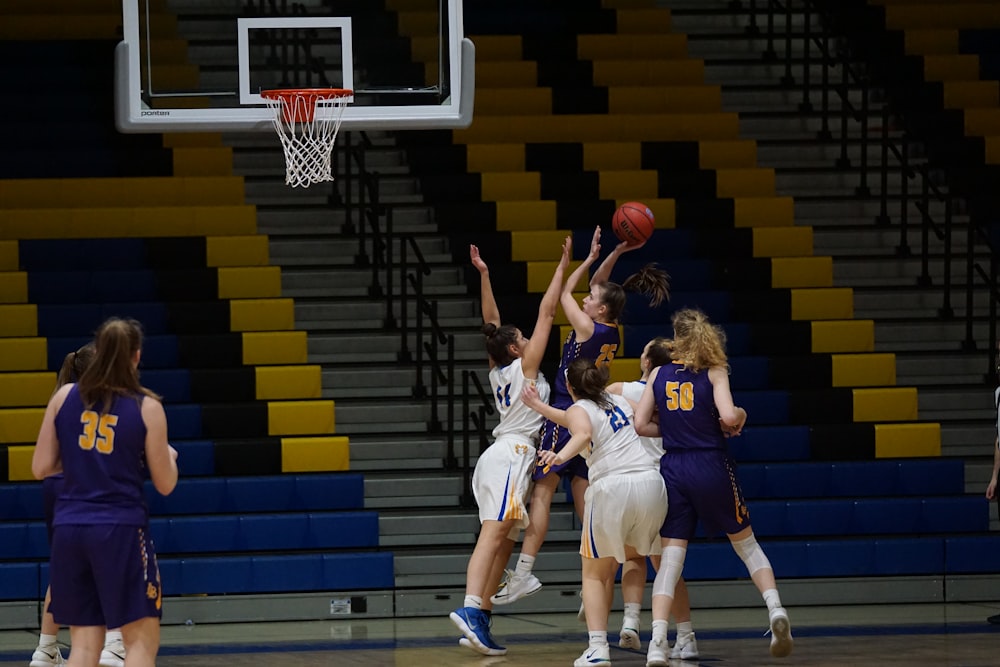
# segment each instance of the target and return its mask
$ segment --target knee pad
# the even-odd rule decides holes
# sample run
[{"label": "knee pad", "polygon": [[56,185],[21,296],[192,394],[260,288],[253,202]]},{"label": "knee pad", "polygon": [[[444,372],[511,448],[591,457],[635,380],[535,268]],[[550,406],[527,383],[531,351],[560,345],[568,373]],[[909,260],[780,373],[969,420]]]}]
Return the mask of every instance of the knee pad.
[{"label": "knee pad", "polygon": [[668,546],[663,549],[660,566],[654,581],[652,595],[663,595],[673,598],[676,585],[680,578],[682,573],[686,552],[686,547]]},{"label": "knee pad", "polygon": [[742,540],[731,542],[732,546],[747,568],[751,576],[760,569],[771,569],[771,564],[756,540],[753,534]]}]

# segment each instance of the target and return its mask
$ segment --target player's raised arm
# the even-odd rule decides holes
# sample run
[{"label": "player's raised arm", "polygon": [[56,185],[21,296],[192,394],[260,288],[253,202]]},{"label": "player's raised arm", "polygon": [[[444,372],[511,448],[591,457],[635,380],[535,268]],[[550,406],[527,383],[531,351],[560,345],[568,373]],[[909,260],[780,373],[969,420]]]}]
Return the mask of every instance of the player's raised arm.
[{"label": "player's raised arm", "polygon": [[476,268],[480,275],[480,293],[482,316],[485,323],[491,323],[498,327],[501,326],[500,314],[495,299],[492,288],[488,266],[481,257],[478,247],[474,245],[470,245],[470,258],[474,267]]},{"label": "player's raised arm", "polygon": [[527,377],[534,377],[541,363],[546,347],[559,300],[565,272],[568,267],[572,250],[572,237],[567,236],[563,244],[560,260],[554,271],[553,275],[540,303],[536,324],[522,356],[522,369]]}]

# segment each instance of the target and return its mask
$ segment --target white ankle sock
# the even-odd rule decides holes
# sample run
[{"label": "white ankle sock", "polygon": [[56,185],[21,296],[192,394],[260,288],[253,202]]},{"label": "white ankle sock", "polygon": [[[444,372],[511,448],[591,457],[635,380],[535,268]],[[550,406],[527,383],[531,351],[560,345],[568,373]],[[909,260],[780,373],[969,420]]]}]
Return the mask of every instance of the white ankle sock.
[{"label": "white ankle sock", "polygon": [[43,647],[47,647],[56,644],[57,640],[57,635],[39,634],[39,641],[38,645]]},{"label": "white ankle sock", "polygon": [[667,637],[668,622],[664,620],[653,620],[652,625],[652,639],[663,639],[665,642]]},{"label": "white ankle sock", "polygon": [[519,575],[524,576],[531,574],[534,562],[535,562],[535,557],[521,554],[518,559],[515,570],[515,573]]}]

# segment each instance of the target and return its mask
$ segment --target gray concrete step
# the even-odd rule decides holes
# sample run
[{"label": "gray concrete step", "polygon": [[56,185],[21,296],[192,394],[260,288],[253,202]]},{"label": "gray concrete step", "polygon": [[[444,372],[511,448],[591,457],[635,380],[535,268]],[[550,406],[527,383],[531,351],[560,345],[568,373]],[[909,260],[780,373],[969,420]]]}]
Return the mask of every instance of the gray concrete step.
[{"label": "gray concrete step", "polygon": [[[931,321],[925,320],[900,320],[890,321],[875,321],[875,352],[936,351],[943,353],[962,351],[966,325],[964,320]],[[988,333],[988,324],[977,321],[973,327],[973,338],[979,341],[986,340]]]},{"label": "gray concrete step", "polygon": [[[348,212],[343,206],[331,206],[327,204],[314,207],[292,206],[275,206],[259,205],[257,210],[258,232],[272,237],[293,236],[339,236],[346,233],[345,228]],[[412,206],[391,206],[393,229],[394,234],[411,234],[430,233],[436,231],[437,227],[433,220],[433,210],[428,206],[422,205]],[[386,216],[380,216],[379,229],[385,232],[387,225]],[[352,220],[355,226],[359,226],[359,213],[355,210]],[[370,229],[370,225],[366,225],[366,229]]]},{"label": "gray concrete step", "polygon": [[[911,254],[918,255],[922,248],[922,238],[919,228],[909,228],[903,237],[898,221],[890,215],[890,225],[875,225],[871,220],[849,225],[844,220],[813,220],[813,244],[814,254],[822,256],[832,256],[837,259],[844,257],[863,257],[884,258],[897,253],[897,249],[909,248]],[[955,219],[959,226],[952,233],[952,252],[965,248],[967,233],[964,224],[964,215]],[[927,246],[932,254],[941,254],[944,250],[944,241],[933,234],[929,234]]]}]

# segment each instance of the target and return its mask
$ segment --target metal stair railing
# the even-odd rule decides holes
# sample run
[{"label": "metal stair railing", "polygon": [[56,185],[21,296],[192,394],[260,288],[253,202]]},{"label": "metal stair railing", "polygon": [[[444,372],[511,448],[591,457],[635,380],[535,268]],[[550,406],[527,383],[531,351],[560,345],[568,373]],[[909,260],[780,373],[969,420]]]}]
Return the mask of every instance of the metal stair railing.
[{"label": "metal stair railing", "polygon": [[[489,445],[490,431],[487,426],[487,416],[494,414],[494,399],[484,388],[475,371],[465,370],[462,373],[462,414],[463,418],[462,431],[462,457],[459,467],[462,474],[463,488],[460,503],[463,508],[474,508],[476,504],[471,482],[474,469],[471,463],[471,441],[474,434],[478,438],[480,456]],[[478,403],[472,407],[473,387],[479,399]]]},{"label": "metal stair railing", "polygon": [[[366,133],[360,131],[357,145],[352,138],[355,133],[345,133],[342,151],[344,155],[344,192],[341,203],[346,213],[346,230],[357,232],[359,244],[356,261],[372,268],[370,296],[382,299],[385,307],[383,323],[386,328],[400,331],[400,351],[398,357],[401,362],[415,364],[416,375],[413,397],[430,399],[431,414],[427,430],[432,433],[447,433],[449,442],[445,462],[446,467],[455,468],[453,422],[454,418],[455,358],[455,336],[444,331],[438,320],[438,302],[427,298],[423,280],[431,271],[413,235],[396,235],[393,226],[393,209],[381,203],[379,173],[367,170],[365,154],[373,145]],[[397,289],[393,258],[393,245],[398,245],[400,262]],[[413,351],[410,345],[410,303],[415,311]],[[444,428],[441,413],[442,393],[448,429]],[[399,308],[399,321],[393,309],[397,303]],[[353,177],[353,167],[356,163],[358,176]],[[411,267],[411,254],[415,261]]]},{"label": "metal stair railing", "polygon": [[[799,7],[793,7],[791,0],[768,0],[765,7],[767,47],[761,56],[768,61],[779,58],[773,46],[776,38],[775,15],[781,13],[785,15],[784,74],[780,81],[787,86],[794,86],[792,44],[796,37],[792,28],[792,17],[796,10],[803,13],[802,101],[798,107],[803,111],[812,111],[811,94],[815,85],[810,76],[811,50],[814,44],[820,52],[823,76],[820,85],[822,127],[816,138],[829,141],[829,119],[833,114],[840,123],[840,155],[835,164],[843,170],[852,166],[848,154],[848,124],[852,119],[860,123],[859,183],[854,192],[861,198],[870,198],[868,150],[875,140],[869,134],[869,101],[871,86],[869,74],[855,68],[846,28],[842,27],[850,16],[848,8],[836,1],[803,0]],[[913,166],[911,147],[915,140],[906,129],[905,115],[900,115],[903,135],[895,140],[889,135],[893,117],[890,104],[882,107],[882,128],[877,139],[882,158],[878,171],[881,185],[880,211],[874,222],[882,226],[891,224],[888,208],[888,184],[890,175],[899,174],[901,183],[900,212],[900,239],[896,253],[905,257],[911,253],[908,237],[910,230],[908,207],[912,203],[920,214],[921,268],[918,285],[930,289],[935,285],[931,275],[929,242],[931,234],[944,243],[943,261],[942,302],[938,312],[941,317],[953,319],[952,294],[952,239],[955,226],[954,212],[961,200],[934,182],[934,170],[926,163]],[[965,338],[962,342],[963,349],[969,351],[977,349],[973,326],[975,319],[973,309],[977,274],[987,282],[991,295],[996,294],[995,253],[987,235],[970,215],[965,252]],[[835,90],[843,103],[839,111],[830,110],[828,92],[830,84],[827,72],[835,63],[841,66],[841,80]],[[996,352],[995,300],[991,297],[990,343],[991,373]],[[759,34],[757,0],[750,0],[748,34]],[[982,247],[989,251],[991,268],[988,272],[975,262],[977,247]],[[851,86],[860,88],[862,94],[860,110],[847,98]],[[944,203],[943,220],[936,220],[931,214],[932,202]],[[909,181],[919,179],[919,194],[910,193]],[[838,46],[836,56],[830,54],[831,37],[837,40]],[[890,164],[889,154],[896,158],[896,165]],[[818,22],[818,36],[812,26]]]}]

